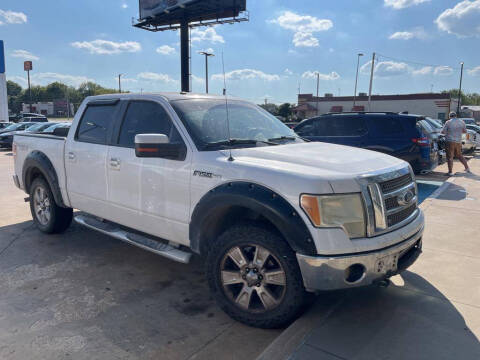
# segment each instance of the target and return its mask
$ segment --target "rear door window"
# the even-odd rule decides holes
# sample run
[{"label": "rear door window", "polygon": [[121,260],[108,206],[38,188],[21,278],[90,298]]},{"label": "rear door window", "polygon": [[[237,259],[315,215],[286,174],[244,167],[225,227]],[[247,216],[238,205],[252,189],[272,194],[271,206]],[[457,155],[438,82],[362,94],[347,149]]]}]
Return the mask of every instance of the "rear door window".
[{"label": "rear door window", "polygon": [[301,136],[316,136],[315,129],[315,125],[313,121],[309,121],[307,122],[299,125],[295,130],[296,133]]},{"label": "rear door window", "polygon": [[117,107],[116,104],[109,104],[107,105],[89,105],[85,111],[80,121],[76,136],[76,141],[100,144],[107,144],[107,134],[109,133],[109,129],[113,124],[113,118]]},{"label": "rear door window", "polygon": [[343,115],[339,116],[327,116],[323,118],[317,120],[317,130],[318,136],[341,137],[361,136],[367,133],[367,128],[366,123],[364,118],[360,116],[354,116]]},{"label": "rear door window", "polygon": [[393,117],[388,117],[381,116],[377,117],[372,117],[371,120],[377,133],[377,134],[389,137],[393,137],[402,136],[404,132],[404,128],[402,125],[402,119]]}]

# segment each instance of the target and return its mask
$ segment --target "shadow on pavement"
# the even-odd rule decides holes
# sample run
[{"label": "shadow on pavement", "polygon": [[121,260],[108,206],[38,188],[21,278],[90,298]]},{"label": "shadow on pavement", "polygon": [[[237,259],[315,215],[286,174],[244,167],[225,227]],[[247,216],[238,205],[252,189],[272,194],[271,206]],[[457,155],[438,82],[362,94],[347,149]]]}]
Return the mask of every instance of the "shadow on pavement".
[{"label": "shadow on pavement", "polygon": [[[201,353],[209,344],[209,351],[218,351],[220,359],[227,353],[255,357],[277,336],[279,332],[248,328],[233,321],[218,308],[208,289],[201,259],[194,257],[190,265],[179,264],[74,224],[62,235],[46,235],[40,232],[29,221],[0,228],[0,290],[0,360],[30,359],[100,358],[145,359],[202,359]],[[230,330],[231,334],[222,341],[222,335]],[[231,349],[222,345],[231,341]]]},{"label": "shadow on pavement", "polygon": [[[453,304],[425,279],[411,272],[405,272],[405,286],[391,285],[387,288],[369,287],[342,292],[344,296],[334,311],[307,336],[304,344],[297,349],[292,359],[310,359],[314,358],[331,359],[452,359],[480,359],[480,342],[469,329],[462,315]],[[464,305],[457,305],[465,310]]]}]

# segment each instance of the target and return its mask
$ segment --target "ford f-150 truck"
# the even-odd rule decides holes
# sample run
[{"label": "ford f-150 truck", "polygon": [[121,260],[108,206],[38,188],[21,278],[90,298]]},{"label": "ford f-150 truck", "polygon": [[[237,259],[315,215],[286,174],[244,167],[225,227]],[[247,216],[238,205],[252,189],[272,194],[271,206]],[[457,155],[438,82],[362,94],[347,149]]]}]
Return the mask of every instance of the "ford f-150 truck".
[{"label": "ford f-150 truck", "polygon": [[257,106],[239,99],[216,96],[179,93],[107,95],[87,98],[80,107],[67,134],[41,135],[26,134],[14,136],[15,184],[27,193],[34,222],[45,234],[65,231],[73,219],[82,225],[177,261],[188,263],[192,254],[204,255],[209,285],[220,307],[232,317],[249,325],[268,328],[281,326],[291,321],[304,309],[310,294],[318,291],[357,287],[381,282],[411,266],[421,252],[424,215],[418,207],[416,185],[411,167],[404,161],[376,152],[345,146],[305,141],[276,118]]}]

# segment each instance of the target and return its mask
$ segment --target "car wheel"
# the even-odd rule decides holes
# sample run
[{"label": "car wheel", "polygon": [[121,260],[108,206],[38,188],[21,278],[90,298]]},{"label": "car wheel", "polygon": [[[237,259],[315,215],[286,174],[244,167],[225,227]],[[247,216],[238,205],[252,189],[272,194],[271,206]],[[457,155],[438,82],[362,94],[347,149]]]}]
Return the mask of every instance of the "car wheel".
[{"label": "car wheel", "polygon": [[288,324],[296,318],[305,308],[312,296],[304,290],[301,273],[294,252],[279,234],[261,225],[247,223],[233,226],[225,231],[212,246],[207,256],[206,269],[209,285],[220,307],[230,316],[236,320],[251,326],[263,328],[277,328]]},{"label": "car wheel", "polygon": [[65,231],[71,223],[73,214],[73,210],[70,208],[64,208],[57,205],[54,198],[51,190],[47,182],[42,178],[36,178],[33,182],[30,188],[30,207],[33,219],[37,227],[44,233],[60,233]]}]

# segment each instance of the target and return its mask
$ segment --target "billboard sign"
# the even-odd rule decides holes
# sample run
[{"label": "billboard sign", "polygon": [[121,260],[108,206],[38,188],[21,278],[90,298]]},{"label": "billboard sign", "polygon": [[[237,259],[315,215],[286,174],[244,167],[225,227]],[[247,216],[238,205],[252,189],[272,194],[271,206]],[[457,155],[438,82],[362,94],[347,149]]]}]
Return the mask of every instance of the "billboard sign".
[{"label": "billboard sign", "polygon": [[140,19],[152,18],[161,13],[171,11],[178,7],[184,7],[196,0],[140,0]]},{"label": "billboard sign", "polygon": [[33,70],[33,66],[32,61],[25,61],[24,64],[24,71],[29,71]]},{"label": "billboard sign", "polygon": [[139,10],[139,18],[140,22],[150,22],[157,25],[165,25],[178,23],[183,20],[187,20],[188,22],[192,22],[233,17],[246,10],[246,0],[139,0],[140,9]]},{"label": "billboard sign", "polygon": [[5,64],[5,60],[4,45],[3,40],[0,40],[0,121],[9,121],[8,114],[8,107],[7,88],[6,83]]}]

